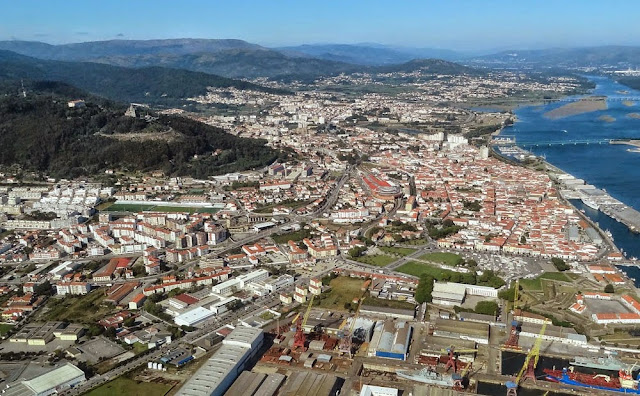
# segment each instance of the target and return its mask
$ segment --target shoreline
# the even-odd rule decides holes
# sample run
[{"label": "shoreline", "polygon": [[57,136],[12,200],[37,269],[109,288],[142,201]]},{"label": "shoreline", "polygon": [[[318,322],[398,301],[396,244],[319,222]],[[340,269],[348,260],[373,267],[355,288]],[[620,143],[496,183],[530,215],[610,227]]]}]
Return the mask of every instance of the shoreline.
[{"label": "shoreline", "polygon": [[[599,226],[584,213],[581,211],[566,198],[558,192],[559,198],[576,211],[580,217],[592,226],[602,238],[609,250],[620,253],[621,249],[615,243]],[[545,170],[539,171],[546,173],[552,180],[554,179],[550,174],[551,172],[572,176],[571,174],[537,156],[545,166]],[[516,161],[507,157],[496,151],[492,147],[491,150],[496,156],[508,163],[519,163]],[[605,213],[605,214],[613,219],[612,217]],[[530,153],[532,155],[536,154]]]},{"label": "shoreline", "polygon": [[[601,204],[598,210],[611,219],[623,224],[631,233],[640,233],[640,211],[613,197],[603,189],[598,188],[606,193],[603,199],[607,201]],[[563,200],[573,208],[590,224],[594,227],[607,243],[616,251],[620,252],[622,249],[615,244],[615,241],[610,241],[609,238],[599,226],[595,226],[590,218],[571,203],[569,199],[559,194]],[[540,160],[546,168],[541,171],[546,173],[551,177],[550,172],[576,177],[574,176],[537,155],[517,145],[515,146],[524,153],[534,156]],[[491,152],[498,157],[509,163],[520,163],[516,158],[512,158],[494,149],[494,147],[490,146]],[[606,102],[606,96],[594,96],[593,93],[585,93],[573,103],[588,102],[590,98],[598,99],[602,99]],[[623,144],[640,148],[640,140],[627,140],[629,141],[611,142],[613,144]],[[499,136],[505,130],[504,126],[490,136]],[[575,199],[582,199],[583,194],[579,192],[575,192]],[[514,127],[518,119],[514,111],[513,115],[514,119]]]}]

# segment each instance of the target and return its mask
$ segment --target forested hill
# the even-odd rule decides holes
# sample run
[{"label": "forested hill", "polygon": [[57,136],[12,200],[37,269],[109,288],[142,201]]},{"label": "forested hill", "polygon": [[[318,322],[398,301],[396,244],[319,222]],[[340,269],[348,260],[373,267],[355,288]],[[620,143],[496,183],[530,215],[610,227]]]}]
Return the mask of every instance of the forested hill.
[{"label": "forested hill", "polygon": [[231,87],[243,90],[248,89],[259,91],[282,94],[288,91],[266,87],[243,81],[200,72],[161,67],[130,68],[89,62],[70,62],[38,59],[0,50],[0,81],[25,79],[32,80],[47,80],[65,82],[92,93],[117,101],[147,103],[174,106],[183,103],[183,99],[203,94],[208,86],[223,88]]},{"label": "forested hill", "polygon": [[31,92],[26,98],[13,94],[0,96],[0,166],[20,165],[24,170],[38,171],[52,176],[69,178],[102,173],[107,169],[140,170],[163,170],[166,174],[191,176],[202,178],[212,175],[260,167],[270,163],[283,154],[266,146],[264,141],[237,137],[217,128],[181,116],[161,116],[153,121],[123,116],[124,109],[105,102],[98,104],[89,100],[84,108],[69,108],[67,103],[70,98],[54,94]]}]

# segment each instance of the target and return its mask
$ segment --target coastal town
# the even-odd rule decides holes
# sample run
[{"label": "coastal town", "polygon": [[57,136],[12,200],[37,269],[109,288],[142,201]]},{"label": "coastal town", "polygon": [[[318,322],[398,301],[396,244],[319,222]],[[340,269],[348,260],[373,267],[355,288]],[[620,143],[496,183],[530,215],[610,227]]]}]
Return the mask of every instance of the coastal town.
[{"label": "coastal town", "polygon": [[[76,394],[143,384],[150,394],[203,395],[322,395],[425,394],[434,389],[496,394],[525,386],[546,392],[560,389],[551,382],[533,382],[535,363],[542,355],[580,367],[630,371],[640,352],[633,325],[640,324],[640,302],[634,282],[620,268],[636,263],[617,248],[609,235],[570,202],[593,190],[584,182],[542,162],[531,164],[501,155],[491,140],[515,119],[507,110],[474,110],[478,100],[500,101],[524,92],[535,98],[576,92],[582,83],[566,76],[531,81],[508,72],[488,77],[442,75],[422,82],[420,73],[366,74],[323,78],[314,87],[345,85],[356,87],[414,78],[402,94],[359,94],[298,87],[294,95],[215,87],[190,101],[211,109],[206,115],[173,108],[162,111],[196,119],[242,137],[263,139],[271,147],[291,153],[289,159],[276,161],[264,167],[201,178],[107,169],[108,183],[95,178],[30,180],[26,174],[3,173],[1,195],[0,288],[2,311],[0,358],[4,395]],[[150,117],[146,108],[132,103],[125,115],[134,119]],[[91,99],[77,99],[67,104],[72,109]]]}]

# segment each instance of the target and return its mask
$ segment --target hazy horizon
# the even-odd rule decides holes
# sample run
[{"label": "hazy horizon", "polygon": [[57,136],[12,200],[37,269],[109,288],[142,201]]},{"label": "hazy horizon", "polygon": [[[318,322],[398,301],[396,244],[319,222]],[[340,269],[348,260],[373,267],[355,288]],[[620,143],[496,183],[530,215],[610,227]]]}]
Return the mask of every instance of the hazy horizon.
[{"label": "hazy horizon", "polygon": [[52,44],[61,44],[119,39],[138,40],[184,38],[238,39],[268,47],[294,46],[304,44],[344,44],[379,43],[383,45],[442,49],[465,52],[482,52],[512,49],[566,48],[611,45],[640,46],[640,26],[634,18],[640,13],[640,3],[628,1],[606,4],[602,2],[573,0],[558,2],[545,0],[530,4],[502,0],[481,2],[462,1],[412,3],[380,1],[324,2],[312,0],[303,3],[292,1],[268,2],[242,0],[232,3],[216,3],[194,0],[177,3],[164,0],[129,2],[119,0],[96,4],[73,0],[63,3],[27,1],[6,3],[0,18],[0,40],[40,41]]}]

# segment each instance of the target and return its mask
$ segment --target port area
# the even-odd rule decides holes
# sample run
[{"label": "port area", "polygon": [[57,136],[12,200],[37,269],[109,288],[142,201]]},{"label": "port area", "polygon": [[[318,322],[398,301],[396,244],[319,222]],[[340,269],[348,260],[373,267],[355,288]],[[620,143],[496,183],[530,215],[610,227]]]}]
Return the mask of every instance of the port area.
[{"label": "port area", "polygon": [[[640,232],[640,212],[632,208],[612,197],[603,190],[595,188],[594,186],[583,184],[570,184],[564,183],[564,188],[560,190],[561,196],[567,200],[580,200],[586,203],[596,204],[596,210],[599,210],[608,216],[625,225],[633,232]],[[572,179],[563,180],[569,182],[575,181],[584,183],[585,182],[574,178]]]},{"label": "port area", "polygon": [[611,139],[610,144],[623,145],[627,145],[640,148],[640,140],[627,140],[615,139],[617,140],[612,140]]},{"label": "port area", "polygon": [[[538,157],[529,151],[517,146],[491,146],[492,153],[505,161],[510,162],[522,163],[527,160],[535,160],[540,161],[547,173],[558,185],[561,197],[567,201],[578,200],[594,203],[598,209],[608,216],[628,227],[631,232],[640,233],[640,212],[609,195],[606,191],[586,183],[584,180],[576,178],[563,170],[547,162],[544,158]],[[634,146],[640,150],[640,140],[611,140],[610,144],[624,144]],[[603,230],[596,228],[613,250],[617,250],[611,239],[604,234]]]}]

